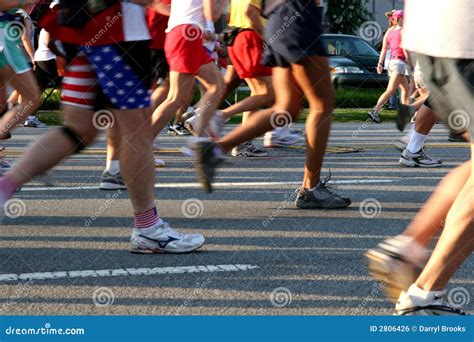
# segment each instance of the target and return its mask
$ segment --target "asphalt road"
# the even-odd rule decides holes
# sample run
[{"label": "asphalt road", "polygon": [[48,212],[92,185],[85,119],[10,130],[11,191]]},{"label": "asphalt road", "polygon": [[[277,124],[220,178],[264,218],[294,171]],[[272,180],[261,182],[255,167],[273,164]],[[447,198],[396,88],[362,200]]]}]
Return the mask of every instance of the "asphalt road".
[{"label": "asphalt road", "polygon": [[[212,195],[205,194],[196,185],[190,158],[183,157],[177,150],[185,139],[162,135],[163,157],[168,167],[156,171],[156,197],[160,213],[172,226],[185,232],[199,231],[206,236],[207,243],[201,251],[184,255],[132,255],[128,251],[132,215],[126,192],[102,192],[96,188],[105,162],[103,137],[86,153],[72,157],[54,170],[54,188],[45,187],[41,178],[29,184],[18,194],[19,217],[5,219],[0,229],[0,314],[159,314],[172,315],[267,314],[274,315],[313,314],[358,315],[393,314],[393,306],[368,274],[363,253],[383,239],[401,232],[445,174],[470,156],[466,144],[447,143],[447,134],[442,126],[436,126],[427,146],[431,155],[445,162],[439,169],[410,169],[398,165],[399,151],[392,146],[399,135],[392,124],[372,125],[352,123],[334,125],[324,171],[332,174],[335,190],[352,198],[354,204],[346,210],[318,211],[297,210],[293,204],[293,192],[302,178],[305,151],[302,146],[288,149],[272,150],[270,157],[257,159],[229,159],[219,172],[217,189]],[[449,287],[470,298],[474,292],[474,261],[472,256],[457,273]],[[38,129],[18,129],[7,146],[15,159],[28,144],[45,131]],[[468,298],[465,309],[474,310],[474,302]]]}]

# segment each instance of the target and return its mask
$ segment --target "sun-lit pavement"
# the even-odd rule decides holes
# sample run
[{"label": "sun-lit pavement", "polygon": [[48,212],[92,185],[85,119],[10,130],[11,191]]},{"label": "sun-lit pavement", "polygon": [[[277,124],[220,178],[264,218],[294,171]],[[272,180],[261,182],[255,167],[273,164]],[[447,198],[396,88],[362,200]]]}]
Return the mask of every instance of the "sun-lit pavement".
[{"label": "sun-lit pavement", "polygon": [[[201,251],[185,255],[134,255],[127,252],[131,223],[131,211],[126,192],[102,192],[96,188],[105,160],[103,137],[86,153],[72,157],[54,170],[54,187],[48,188],[40,178],[25,186],[14,202],[17,210],[0,226],[0,314],[249,314],[333,314],[342,315],[391,314],[393,305],[384,297],[380,288],[368,275],[363,253],[383,239],[401,232],[442,177],[452,168],[470,156],[466,145],[447,143],[447,134],[442,126],[436,127],[427,147],[428,154],[445,161],[439,169],[410,169],[398,165],[400,152],[392,146],[399,135],[392,124],[372,125],[352,123],[334,125],[324,172],[331,175],[335,190],[352,198],[354,204],[346,210],[305,211],[294,208],[294,192],[302,178],[305,150],[301,147],[271,151],[270,158],[250,159],[230,159],[219,171],[217,190],[209,196],[196,186],[191,160],[177,152],[186,139],[161,135],[163,151],[160,155],[168,167],[156,171],[156,196],[160,214],[176,228],[186,232],[199,231],[207,237],[207,243]],[[470,257],[449,287],[469,296],[474,291],[473,261]],[[18,129],[7,146],[14,160],[28,144],[45,131],[34,129]],[[468,299],[466,309],[473,310],[474,303]]]}]

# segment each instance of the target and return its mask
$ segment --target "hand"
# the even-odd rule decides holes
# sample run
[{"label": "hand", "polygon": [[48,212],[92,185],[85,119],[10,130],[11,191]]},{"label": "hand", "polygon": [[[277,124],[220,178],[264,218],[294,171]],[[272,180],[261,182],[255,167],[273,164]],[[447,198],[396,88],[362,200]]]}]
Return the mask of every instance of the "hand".
[{"label": "hand", "polygon": [[383,66],[380,64],[378,64],[377,67],[377,72],[378,74],[382,74],[383,70]]}]

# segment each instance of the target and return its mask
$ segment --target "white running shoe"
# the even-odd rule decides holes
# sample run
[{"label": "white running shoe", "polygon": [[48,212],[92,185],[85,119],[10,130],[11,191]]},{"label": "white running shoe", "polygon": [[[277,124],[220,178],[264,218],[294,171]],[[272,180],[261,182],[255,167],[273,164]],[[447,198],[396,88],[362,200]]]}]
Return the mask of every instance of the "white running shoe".
[{"label": "white running shoe", "polygon": [[158,168],[162,168],[166,166],[166,164],[164,160],[160,159],[155,157],[154,159],[155,167]]},{"label": "white running shoe", "polygon": [[415,167],[432,168],[439,167],[443,164],[440,160],[436,160],[428,156],[423,148],[416,153],[412,153],[405,149],[402,154],[399,161],[400,164],[409,167]]},{"label": "white running shoe", "polygon": [[158,139],[155,139],[153,142],[153,150],[154,152],[158,152],[162,149],[158,141]]},{"label": "white running shoe", "polygon": [[[204,130],[205,135],[214,138],[214,139],[220,137],[223,127],[226,121],[223,116],[221,111],[216,111],[209,121],[208,127]],[[190,118],[186,120],[184,124],[185,128],[195,136],[199,122],[200,115],[197,114]]]},{"label": "white running shoe", "polygon": [[266,149],[255,146],[252,142],[247,142],[236,147],[232,150],[231,155],[234,157],[267,157],[268,153]]},{"label": "white running shoe", "polygon": [[37,128],[47,128],[48,126],[42,122],[41,122],[36,116],[32,118],[28,118],[24,123],[24,127]]},{"label": "white running shoe", "polygon": [[133,229],[131,238],[130,251],[133,253],[147,254],[166,253],[187,253],[198,249],[203,246],[205,239],[201,234],[184,234],[172,229],[168,223],[160,219],[154,227],[146,229]]},{"label": "white running shoe", "polygon": [[301,141],[301,135],[291,132],[288,127],[281,127],[269,132],[267,132],[264,137],[264,147],[269,148],[275,148],[286,147],[294,145]]},{"label": "white running shoe", "polygon": [[395,303],[399,297],[402,291],[406,291],[415,281],[418,277],[428,257],[428,253],[427,249],[419,244],[412,238],[403,235],[399,235],[392,238],[387,239],[378,244],[376,248],[367,251],[366,256],[371,276],[373,277],[383,285],[383,289],[389,299]]},{"label": "white running shoe", "polygon": [[450,306],[446,298],[446,291],[439,291],[427,292],[422,290],[413,283],[407,291],[402,292],[396,306],[397,315],[423,316],[460,315],[466,315],[462,310]]}]

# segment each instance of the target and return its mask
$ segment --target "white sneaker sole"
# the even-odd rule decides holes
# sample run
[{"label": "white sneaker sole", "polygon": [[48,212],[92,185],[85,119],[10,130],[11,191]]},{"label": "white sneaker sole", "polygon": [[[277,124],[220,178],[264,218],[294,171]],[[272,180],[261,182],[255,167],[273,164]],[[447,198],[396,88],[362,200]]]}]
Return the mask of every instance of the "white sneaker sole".
[{"label": "white sneaker sole", "polygon": [[115,184],[109,183],[100,183],[99,188],[102,190],[125,190],[127,186]]},{"label": "white sneaker sole", "polygon": [[191,247],[187,249],[175,250],[168,250],[160,248],[159,247],[155,248],[142,247],[131,244],[130,247],[130,252],[134,254],[179,254],[190,253],[199,249],[204,245],[205,241],[203,241],[200,245]]},{"label": "white sneaker sole", "polygon": [[431,168],[436,168],[442,166],[442,164],[430,164],[432,165],[424,164],[420,164],[410,160],[406,159],[402,157],[402,158],[399,159],[399,163],[404,166],[411,167]]}]

